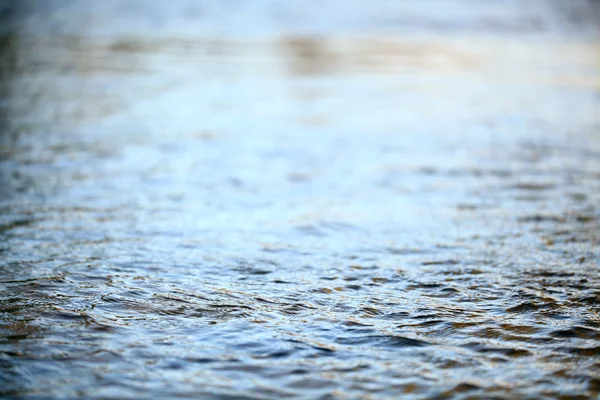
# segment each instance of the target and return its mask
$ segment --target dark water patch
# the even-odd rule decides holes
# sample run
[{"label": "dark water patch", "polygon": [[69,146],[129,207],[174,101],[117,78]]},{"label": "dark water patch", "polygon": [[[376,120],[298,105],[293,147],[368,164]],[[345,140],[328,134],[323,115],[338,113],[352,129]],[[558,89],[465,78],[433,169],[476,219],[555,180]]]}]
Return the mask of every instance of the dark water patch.
[{"label": "dark water patch", "polygon": [[429,328],[436,327],[442,324],[447,324],[447,321],[443,320],[428,320],[423,322],[410,324],[406,324],[398,325],[398,328],[412,327],[421,328],[425,328],[425,329]]},{"label": "dark water patch", "polygon": [[574,216],[574,217],[577,222],[584,223],[589,223],[597,221],[598,219],[597,215],[591,214],[578,214]]},{"label": "dark water patch", "polygon": [[443,170],[433,166],[424,166],[417,169],[418,173],[426,175],[443,175],[454,178],[469,177],[475,177],[479,178],[483,177],[508,178],[513,175],[513,171],[502,169],[488,169],[475,167],[467,168],[452,168]]},{"label": "dark water patch", "polygon": [[563,223],[567,221],[564,217],[555,215],[549,215],[535,214],[533,215],[525,216],[518,219],[519,222],[528,223],[542,223],[544,222]]},{"label": "dark water patch", "polygon": [[566,272],[561,270],[557,271],[545,270],[541,270],[543,271],[538,271],[526,272],[524,273],[533,277],[550,278],[571,278],[577,276],[577,273],[573,272]]},{"label": "dark water patch", "polygon": [[308,342],[295,339],[288,339],[287,341],[291,343],[293,343],[302,347],[305,347],[317,350],[321,353],[330,354],[334,353],[336,350],[334,347],[316,343],[308,343]]},{"label": "dark water patch", "polygon": [[537,326],[523,325],[501,324],[500,327],[503,331],[506,331],[519,334],[526,335],[533,335],[539,332],[541,328],[535,327]]},{"label": "dark water patch", "polygon": [[318,227],[306,225],[307,226],[302,226],[296,227],[296,230],[300,233],[304,235],[312,236],[317,237],[323,237],[327,236],[327,234],[323,229],[319,229]]},{"label": "dark water patch", "polygon": [[428,346],[432,344],[423,340],[391,335],[368,335],[366,336],[362,336],[340,337],[336,339],[336,343],[351,346],[368,346],[388,348],[404,348]]},{"label": "dark water patch", "polygon": [[465,382],[460,383],[452,388],[439,394],[436,398],[442,399],[446,399],[455,398],[460,395],[475,391],[477,391],[482,388],[477,385]]},{"label": "dark water patch", "polygon": [[572,338],[589,339],[598,340],[600,337],[600,331],[593,329],[580,326],[575,326],[570,328],[557,330],[550,332],[549,334],[554,337],[561,338]]},{"label": "dark water patch", "polygon": [[572,298],[572,302],[575,304],[580,303],[578,304],[583,304],[591,306],[600,306],[600,298],[598,293],[593,294],[578,296]]},{"label": "dark water patch", "polygon": [[427,266],[432,265],[456,265],[460,263],[460,261],[452,259],[448,259],[446,260],[441,260],[427,261],[421,262],[421,265]]},{"label": "dark water patch", "polygon": [[575,201],[580,202],[585,202],[587,199],[588,201],[588,196],[584,193],[571,193],[570,192],[569,197]]},{"label": "dark water patch", "polygon": [[299,303],[295,303],[295,304],[286,305],[282,308],[282,312],[285,314],[290,315],[295,315],[306,311],[307,310],[314,310],[317,308],[313,306],[308,304]]},{"label": "dark water patch", "polygon": [[421,248],[413,248],[409,247],[405,248],[399,247],[389,247],[384,250],[387,252],[394,255],[415,255],[428,254],[432,252],[432,250],[431,249]]},{"label": "dark water patch", "polygon": [[471,343],[463,346],[479,353],[488,354],[496,354],[505,356],[510,357],[522,357],[531,356],[532,354],[529,350],[520,348],[497,347],[493,347],[486,345],[478,343]]},{"label": "dark water patch", "polygon": [[277,265],[279,265],[275,262],[270,260],[257,260],[256,264],[251,263],[247,262],[243,262],[237,265],[234,269],[239,272],[243,274],[258,275],[267,275],[273,272]]},{"label": "dark water patch", "polygon": [[4,223],[0,223],[0,234],[3,234],[12,230],[16,228],[29,226],[30,225],[34,224],[38,221],[37,220],[31,219],[19,219]]},{"label": "dark water patch", "polygon": [[525,313],[555,310],[559,308],[559,305],[553,301],[543,302],[529,301],[525,301],[517,305],[506,309],[507,312],[512,313]]},{"label": "dark water patch", "polygon": [[537,182],[522,182],[513,185],[513,188],[524,191],[547,191],[555,188],[557,186],[553,183]]},{"label": "dark water patch", "polygon": [[[26,339],[30,337],[33,337],[42,333],[42,330],[39,326],[30,324],[28,321],[10,321],[4,320],[0,325],[0,339],[13,340],[19,340]],[[8,351],[5,355],[14,356],[19,356],[19,353],[9,354],[13,352]]]},{"label": "dark water patch", "polygon": [[557,349],[560,351],[567,352],[567,353],[579,356],[592,357],[596,357],[600,355],[600,345],[595,347],[562,347]]}]

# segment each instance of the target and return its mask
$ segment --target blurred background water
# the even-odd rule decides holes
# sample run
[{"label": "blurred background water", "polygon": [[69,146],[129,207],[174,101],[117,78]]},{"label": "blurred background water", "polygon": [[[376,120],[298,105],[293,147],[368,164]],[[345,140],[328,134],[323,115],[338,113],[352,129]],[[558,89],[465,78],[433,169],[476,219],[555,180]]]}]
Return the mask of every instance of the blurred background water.
[{"label": "blurred background water", "polygon": [[600,4],[593,0],[302,1],[0,0],[0,396],[7,398],[204,398],[227,399],[318,398],[596,398],[600,393]]}]

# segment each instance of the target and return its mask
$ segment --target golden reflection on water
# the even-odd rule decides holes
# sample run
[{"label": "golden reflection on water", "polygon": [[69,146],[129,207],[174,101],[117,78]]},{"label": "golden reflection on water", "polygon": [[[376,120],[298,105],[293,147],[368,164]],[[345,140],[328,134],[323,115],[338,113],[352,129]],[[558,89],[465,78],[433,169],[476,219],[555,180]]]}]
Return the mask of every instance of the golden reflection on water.
[{"label": "golden reflection on water", "polygon": [[[540,73],[560,81],[563,76],[585,76],[595,85],[600,74],[600,43],[592,41],[561,40],[529,41],[501,38],[494,39],[456,38],[414,39],[397,36],[284,36],[274,40],[250,40],[215,38],[175,39],[146,39],[139,37],[106,40],[69,36],[61,36],[42,38],[22,38],[6,35],[2,39],[2,47],[18,49],[22,66],[32,68],[30,61],[37,61],[33,68],[40,72],[55,73],[73,68],[81,74],[108,73],[122,74],[133,73],[172,73],[196,67],[203,68],[212,63],[222,66],[233,64],[242,68],[254,62],[285,66],[292,76],[334,76],[341,73],[391,74],[412,72],[459,73],[479,73],[493,69],[500,76],[509,76],[517,73],[534,75]],[[4,60],[3,65],[18,69],[14,56]],[[165,63],[152,63],[154,56],[170,57]],[[268,67],[261,73],[274,73]],[[542,83],[550,83],[546,79],[542,79]]]},{"label": "golden reflection on water", "polygon": [[[291,95],[298,101],[311,103],[343,96],[327,83],[349,80],[368,85],[369,79],[380,77],[388,82],[379,88],[394,98],[412,93],[429,96],[433,101],[432,110],[437,109],[435,103],[453,101],[453,108],[460,107],[465,113],[476,111],[471,100],[462,98],[460,94],[470,90],[486,91],[493,96],[486,100],[500,111],[512,108],[509,104],[500,105],[492,92],[530,88],[558,88],[597,91],[600,87],[600,44],[589,40],[553,40],[521,41],[515,38],[482,39],[461,37],[416,38],[395,36],[358,36],[354,35],[320,36],[302,35],[250,40],[207,37],[203,38],[168,38],[146,39],[136,36],[108,39],[97,39],[74,36],[26,37],[4,35],[2,40],[5,56],[2,64],[5,72],[14,76],[3,78],[3,90],[29,91],[30,106],[55,104],[54,117],[69,123],[84,122],[125,112],[141,99],[151,99],[184,86],[200,88],[205,81],[231,83],[260,79],[272,88],[292,86]],[[299,117],[298,122],[307,126],[322,126],[332,117],[320,113]],[[115,91],[101,82],[108,79],[128,85],[124,90]],[[214,99],[211,104],[219,109],[227,111],[229,100]],[[312,78],[328,78],[317,84],[309,83]],[[69,77],[67,84],[58,83],[63,77]],[[68,103],[63,99],[77,99],[77,103]],[[501,102],[511,101],[511,97],[504,96]]]}]

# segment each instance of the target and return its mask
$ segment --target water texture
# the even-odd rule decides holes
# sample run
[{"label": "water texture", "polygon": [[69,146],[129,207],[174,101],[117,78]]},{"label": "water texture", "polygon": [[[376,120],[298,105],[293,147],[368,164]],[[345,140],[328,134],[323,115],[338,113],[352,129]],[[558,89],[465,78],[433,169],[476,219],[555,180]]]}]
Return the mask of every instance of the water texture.
[{"label": "water texture", "polygon": [[600,393],[600,4],[596,1],[288,1],[23,1],[0,1],[0,397],[26,399],[66,398],[347,399],[446,398],[596,399]]}]

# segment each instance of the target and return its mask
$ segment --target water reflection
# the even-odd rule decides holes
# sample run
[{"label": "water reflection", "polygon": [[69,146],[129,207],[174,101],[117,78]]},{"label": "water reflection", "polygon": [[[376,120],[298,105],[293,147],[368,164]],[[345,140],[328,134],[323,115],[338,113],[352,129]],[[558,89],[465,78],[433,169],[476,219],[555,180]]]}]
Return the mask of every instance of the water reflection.
[{"label": "water reflection", "polygon": [[[330,17],[325,27],[311,21],[312,12],[294,2],[273,8],[261,2],[213,6],[180,1],[152,6],[142,2],[26,2],[6,18],[17,22],[1,42],[2,184],[0,236],[1,394],[16,397],[242,397],[377,398],[597,396],[598,392],[598,235],[600,188],[597,42],[586,29],[570,31],[555,6],[540,2],[540,16],[504,5],[459,1],[433,2],[440,12],[419,3],[391,3],[377,16],[372,6],[325,4],[318,12]],[[385,32],[375,20],[397,28]]]},{"label": "water reflection", "polygon": [[[9,149],[7,145],[11,135],[9,123],[10,109],[12,105],[10,99],[12,89],[11,85],[12,79],[18,69],[18,45],[17,40],[18,36],[13,32],[8,29],[0,33],[0,109],[0,125],[1,151],[2,161],[8,155]],[[11,21],[14,14],[15,5],[11,3],[3,6],[0,10],[0,21],[3,25],[7,25]],[[1,178],[6,179],[3,173]]]},{"label": "water reflection", "polygon": [[328,46],[326,39],[314,37],[289,37],[283,39],[281,43],[284,50],[288,55],[290,63],[290,70],[293,75],[319,75],[330,74],[335,71],[336,65],[340,60],[335,54],[334,50]]}]

